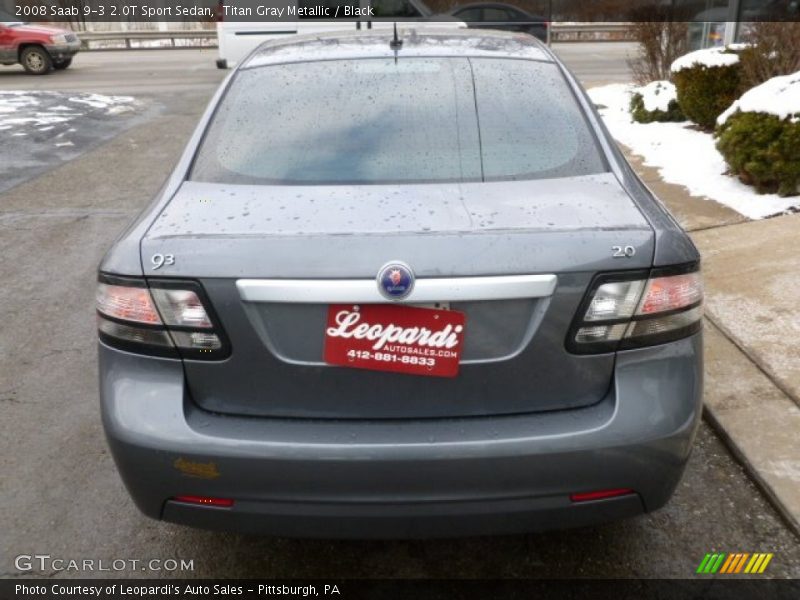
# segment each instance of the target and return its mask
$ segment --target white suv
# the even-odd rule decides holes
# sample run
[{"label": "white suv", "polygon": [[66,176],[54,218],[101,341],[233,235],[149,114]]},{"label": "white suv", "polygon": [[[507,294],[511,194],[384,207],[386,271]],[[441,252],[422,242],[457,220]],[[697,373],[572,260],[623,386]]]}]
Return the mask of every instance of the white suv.
[{"label": "white suv", "polygon": [[[218,35],[218,50],[217,67],[223,69],[235,66],[262,42],[279,36],[339,31],[344,31],[390,27],[397,19],[426,21],[432,19],[434,12],[419,0],[316,0],[312,3],[307,0],[290,0],[285,6],[299,9],[330,5],[330,11],[334,14],[338,5],[341,9],[346,5],[358,8],[360,13],[370,15],[359,20],[349,17],[334,19],[323,17],[293,17],[285,14],[270,21],[239,20],[243,18],[268,18],[264,16],[241,17],[226,14],[226,0],[219,0],[217,29]],[[436,26],[466,27],[466,24],[452,17],[436,15]]]}]

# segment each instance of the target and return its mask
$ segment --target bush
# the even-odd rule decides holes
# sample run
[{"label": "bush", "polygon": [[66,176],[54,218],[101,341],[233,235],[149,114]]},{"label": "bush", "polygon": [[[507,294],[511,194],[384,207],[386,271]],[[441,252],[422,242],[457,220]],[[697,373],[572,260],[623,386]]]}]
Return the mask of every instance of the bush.
[{"label": "bush", "polygon": [[667,8],[649,7],[655,14],[646,13],[642,19],[634,18],[629,26],[629,32],[638,44],[636,56],[627,61],[635,82],[641,86],[651,81],[668,79],[670,75],[670,66],[675,59],[686,52],[688,33],[688,24],[684,22],[677,22],[665,19],[660,21],[661,13]]},{"label": "bush", "polygon": [[752,112],[735,112],[717,130],[717,146],[733,172],[745,183],[754,185],[759,193],[777,192],[781,196],[797,195],[800,179],[800,115],[783,119],[771,114]]},{"label": "bush", "polygon": [[656,81],[634,91],[632,95],[629,108],[633,119],[640,123],[685,121],[686,117],[681,110],[675,97],[675,89],[673,84],[667,81]]},{"label": "bush", "polygon": [[727,65],[711,66],[699,64],[673,72],[673,79],[677,89],[677,97],[680,108],[687,117],[701,127],[709,131],[713,129],[718,116],[736,100],[741,90],[741,67],[739,63]]},{"label": "bush", "polygon": [[800,70],[800,22],[765,22],[754,22],[747,26],[744,39],[750,45],[741,51],[740,55],[744,87],[748,89],[777,76],[786,75]]}]

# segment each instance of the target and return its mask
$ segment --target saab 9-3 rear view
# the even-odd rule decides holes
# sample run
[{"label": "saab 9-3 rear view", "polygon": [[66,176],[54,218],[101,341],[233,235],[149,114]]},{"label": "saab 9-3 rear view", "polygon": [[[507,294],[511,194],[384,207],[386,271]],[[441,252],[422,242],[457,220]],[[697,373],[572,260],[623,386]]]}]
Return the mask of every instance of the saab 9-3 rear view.
[{"label": "saab 9-3 rear view", "polygon": [[700,418],[702,386],[702,288],[697,251],[683,231],[628,167],[578,83],[546,47],[527,34],[401,28],[396,36],[386,30],[287,38],[263,45],[239,65],[216,94],[177,166],[156,199],[112,247],[100,266],[97,298],[101,401],[104,426],[119,471],[137,506],[150,517],[201,527],[313,537],[421,537],[514,532],[597,523],[655,510],[666,503],[681,477]]}]

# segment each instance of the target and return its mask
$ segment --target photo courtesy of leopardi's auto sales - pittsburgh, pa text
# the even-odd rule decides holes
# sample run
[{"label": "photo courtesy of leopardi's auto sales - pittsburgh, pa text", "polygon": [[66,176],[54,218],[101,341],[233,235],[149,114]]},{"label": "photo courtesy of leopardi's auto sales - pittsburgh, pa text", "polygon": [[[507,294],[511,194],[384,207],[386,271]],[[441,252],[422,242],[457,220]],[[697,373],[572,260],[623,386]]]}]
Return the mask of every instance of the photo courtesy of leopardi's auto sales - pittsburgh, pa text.
[{"label": "photo courtesy of leopardi's auto sales - pittsburgh, pa text", "polygon": [[123,583],[99,580],[88,584],[66,582],[39,584],[16,583],[13,588],[16,598],[106,599],[111,598],[149,599],[158,598],[232,598],[243,597],[246,593],[250,598],[261,597],[301,598],[318,597],[343,598],[340,586],[335,583],[296,584],[278,583],[216,583],[208,584],[202,581],[195,583],[167,583],[150,581],[144,583],[133,581]]}]

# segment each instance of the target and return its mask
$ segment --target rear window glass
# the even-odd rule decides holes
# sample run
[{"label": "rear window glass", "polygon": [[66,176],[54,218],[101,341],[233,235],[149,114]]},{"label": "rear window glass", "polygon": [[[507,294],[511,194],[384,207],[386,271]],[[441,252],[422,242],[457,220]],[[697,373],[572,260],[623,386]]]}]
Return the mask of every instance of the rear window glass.
[{"label": "rear window glass", "polygon": [[555,64],[523,60],[411,57],[407,58],[322,61],[260,67],[240,71],[217,111],[197,154],[191,176],[195,181],[250,184],[359,184],[453,182],[547,178],[595,173],[605,170],[593,138],[572,95]]},{"label": "rear window glass", "polygon": [[483,176],[484,180],[506,180],[548,178],[596,173],[605,170],[594,140],[572,93],[555,65],[521,60],[473,59],[472,63],[480,129]]}]

